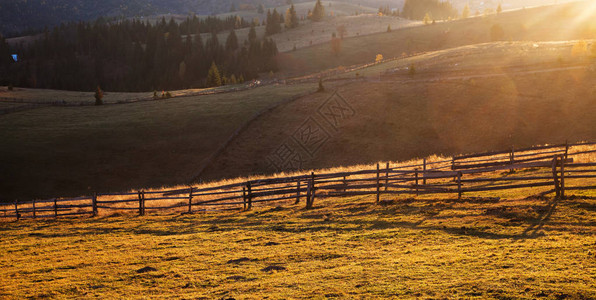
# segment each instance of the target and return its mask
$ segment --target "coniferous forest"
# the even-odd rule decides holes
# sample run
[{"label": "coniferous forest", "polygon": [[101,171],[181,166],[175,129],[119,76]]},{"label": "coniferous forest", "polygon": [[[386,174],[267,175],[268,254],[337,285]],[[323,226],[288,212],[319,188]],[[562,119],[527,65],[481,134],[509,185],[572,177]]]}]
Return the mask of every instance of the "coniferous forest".
[{"label": "coniferous forest", "polygon": [[[207,78],[209,70],[215,66],[223,79],[221,83],[229,83],[256,78],[259,73],[277,70],[275,59],[277,47],[273,39],[257,38],[253,27],[247,40],[239,41],[234,30],[254,26],[241,18],[232,16],[222,20],[214,17],[200,19],[195,16],[180,23],[163,19],[155,24],[133,20],[127,20],[111,23],[100,20],[93,23],[70,23],[42,32],[29,43],[10,48],[0,36],[0,85],[13,85],[23,87],[92,91],[99,85],[103,89],[113,91],[134,91],[167,90],[204,87],[208,85]],[[219,41],[217,32],[229,32],[226,41]],[[199,33],[212,33],[204,41]],[[18,62],[12,61],[11,54],[18,54]]]}]

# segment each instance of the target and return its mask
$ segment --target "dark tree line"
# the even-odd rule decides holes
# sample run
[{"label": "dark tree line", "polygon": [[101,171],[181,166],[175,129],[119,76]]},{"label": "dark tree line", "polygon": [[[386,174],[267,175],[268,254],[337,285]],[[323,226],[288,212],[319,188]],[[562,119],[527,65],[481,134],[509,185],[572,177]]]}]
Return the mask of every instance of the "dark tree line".
[{"label": "dark tree line", "polygon": [[265,34],[268,35],[276,34],[281,32],[281,26],[285,21],[282,15],[278,13],[276,9],[274,8],[272,13],[269,9],[267,12],[265,28]]},{"label": "dark tree line", "polygon": [[[30,44],[13,48],[8,47],[3,39],[0,39],[0,84],[28,87],[91,91],[96,89],[99,84],[103,90],[118,91],[168,90],[207,86],[206,80],[209,69],[214,64],[218,69],[224,82],[234,82],[225,78],[244,79],[254,79],[262,72],[276,71],[277,67],[274,58],[277,54],[277,45],[270,39],[259,39],[252,33],[246,41],[239,41],[235,33],[234,29],[250,25],[239,18],[233,17],[223,20],[212,18],[204,19],[190,18],[179,24],[172,20],[168,22],[163,19],[155,25],[134,20],[128,20],[111,24],[103,22],[70,24],[62,25],[44,33]],[[220,31],[229,31],[227,40],[220,42],[216,33]],[[19,53],[19,62],[13,62],[10,53]],[[211,32],[210,36],[203,41],[200,32]]]},{"label": "dark tree line", "polygon": [[422,20],[428,12],[430,18],[438,20],[458,17],[458,13],[457,9],[452,6],[450,2],[446,1],[432,0],[405,0],[404,6],[401,13],[401,16],[409,19],[418,20]]}]

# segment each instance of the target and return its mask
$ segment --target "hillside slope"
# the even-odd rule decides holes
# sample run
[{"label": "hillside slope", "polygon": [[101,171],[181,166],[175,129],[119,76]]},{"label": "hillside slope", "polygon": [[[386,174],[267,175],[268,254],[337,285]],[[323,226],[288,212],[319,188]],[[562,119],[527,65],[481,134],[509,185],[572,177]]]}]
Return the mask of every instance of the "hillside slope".
[{"label": "hillside slope", "polygon": [[46,198],[61,195],[78,195],[93,191],[113,191],[126,190],[132,187],[152,187],[185,183],[192,178],[199,166],[238,128],[260,111],[295,95],[315,90],[315,84],[306,84],[285,87],[271,86],[241,92],[179,98],[119,105],[72,107],[46,107],[0,116],[0,170],[0,200],[29,199],[36,197]]},{"label": "hillside slope", "polygon": [[[280,107],[257,120],[223,152],[201,176],[202,180],[279,171],[277,163],[295,154],[295,163],[286,165],[308,169],[389,160],[405,160],[437,153],[448,155],[460,153],[528,146],[533,144],[558,143],[565,141],[592,140],[596,138],[596,109],[594,105],[596,98],[594,68],[589,61],[560,55],[571,52],[571,45],[543,49],[544,62],[519,56],[524,46],[502,44],[489,51],[495,45],[489,44],[483,47],[456,49],[437,58],[429,53],[424,60],[413,58],[387,64],[395,67],[402,63],[401,71],[393,75],[350,80],[345,83],[326,82],[327,92],[305,97]],[[489,57],[493,63],[474,69],[472,63],[460,69],[452,67],[471,57],[480,62]],[[402,67],[407,65],[414,60],[419,66],[417,75],[411,76]],[[502,50],[508,48],[519,49],[509,53]],[[564,57],[567,63],[556,62]]]},{"label": "hillside slope", "polygon": [[[490,42],[494,40],[509,41],[562,41],[593,38],[596,31],[596,11],[591,2],[576,3],[526,9],[482,17],[476,17],[448,22],[438,22],[432,25],[424,26],[416,26],[370,35],[353,37],[354,29],[347,25],[350,38],[343,39],[339,55],[333,54],[329,42],[282,54],[280,58],[280,67],[287,76],[291,76],[307,74],[330,68],[373,62],[377,54],[381,54],[386,58],[451,48],[473,44]],[[504,30],[502,35],[491,36],[491,30],[494,26],[498,26]]]}]

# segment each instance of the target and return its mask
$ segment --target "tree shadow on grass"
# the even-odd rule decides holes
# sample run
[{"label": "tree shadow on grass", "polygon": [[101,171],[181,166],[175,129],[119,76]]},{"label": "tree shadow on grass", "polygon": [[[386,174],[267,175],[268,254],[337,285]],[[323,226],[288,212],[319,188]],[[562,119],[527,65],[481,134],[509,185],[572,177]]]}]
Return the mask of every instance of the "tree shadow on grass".
[{"label": "tree shadow on grass", "polygon": [[531,237],[536,236],[539,232],[549,220],[555,211],[556,208],[560,201],[560,199],[556,198],[549,202],[545,208],[539,216],[539,218],[523,231],[519,238]]}]

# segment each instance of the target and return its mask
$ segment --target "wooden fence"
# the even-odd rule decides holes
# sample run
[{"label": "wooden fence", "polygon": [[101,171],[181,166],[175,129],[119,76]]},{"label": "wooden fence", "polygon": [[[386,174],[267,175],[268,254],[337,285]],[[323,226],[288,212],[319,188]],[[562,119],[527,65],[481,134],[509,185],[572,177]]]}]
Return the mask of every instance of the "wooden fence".
[{"label": "wooden fence", "polygon": [[[545,146],[458,156],[448,160],[428,161],[424,158],[420,164],[392,166],[388,163],[376,164],[373,168],[348,172],[314,173],[293,176],[258,179],[228,184],[159,191],[143,191],[107,194],[96,194],[79,198],[37,200],[0,205],[0,219],[51,218],[86,215],[95,217],[100,210],[104,213],[108,212],[129,211],[144,215],[154,211],[164,211],[188,213],[213,210],[250,210],[253,206],[277,202],[298,204],[303,201],[307,209],[312,208],[316,199],[362,195],[374,195],[377,203],[383,195],[422,195],[451,194],[460,200],[465,193],[477,195],[481,192],[536,187],[548,187],[542,194],[555,193],[556,197],[564,198],[566,191],[596,189],[596,164],[591,157],[595,155],[594,143],[582,143]],[[589,162],[573,162],[580,156],[589,157]],[[579,179],[584,179],[581,185],[573,185]]]}]

